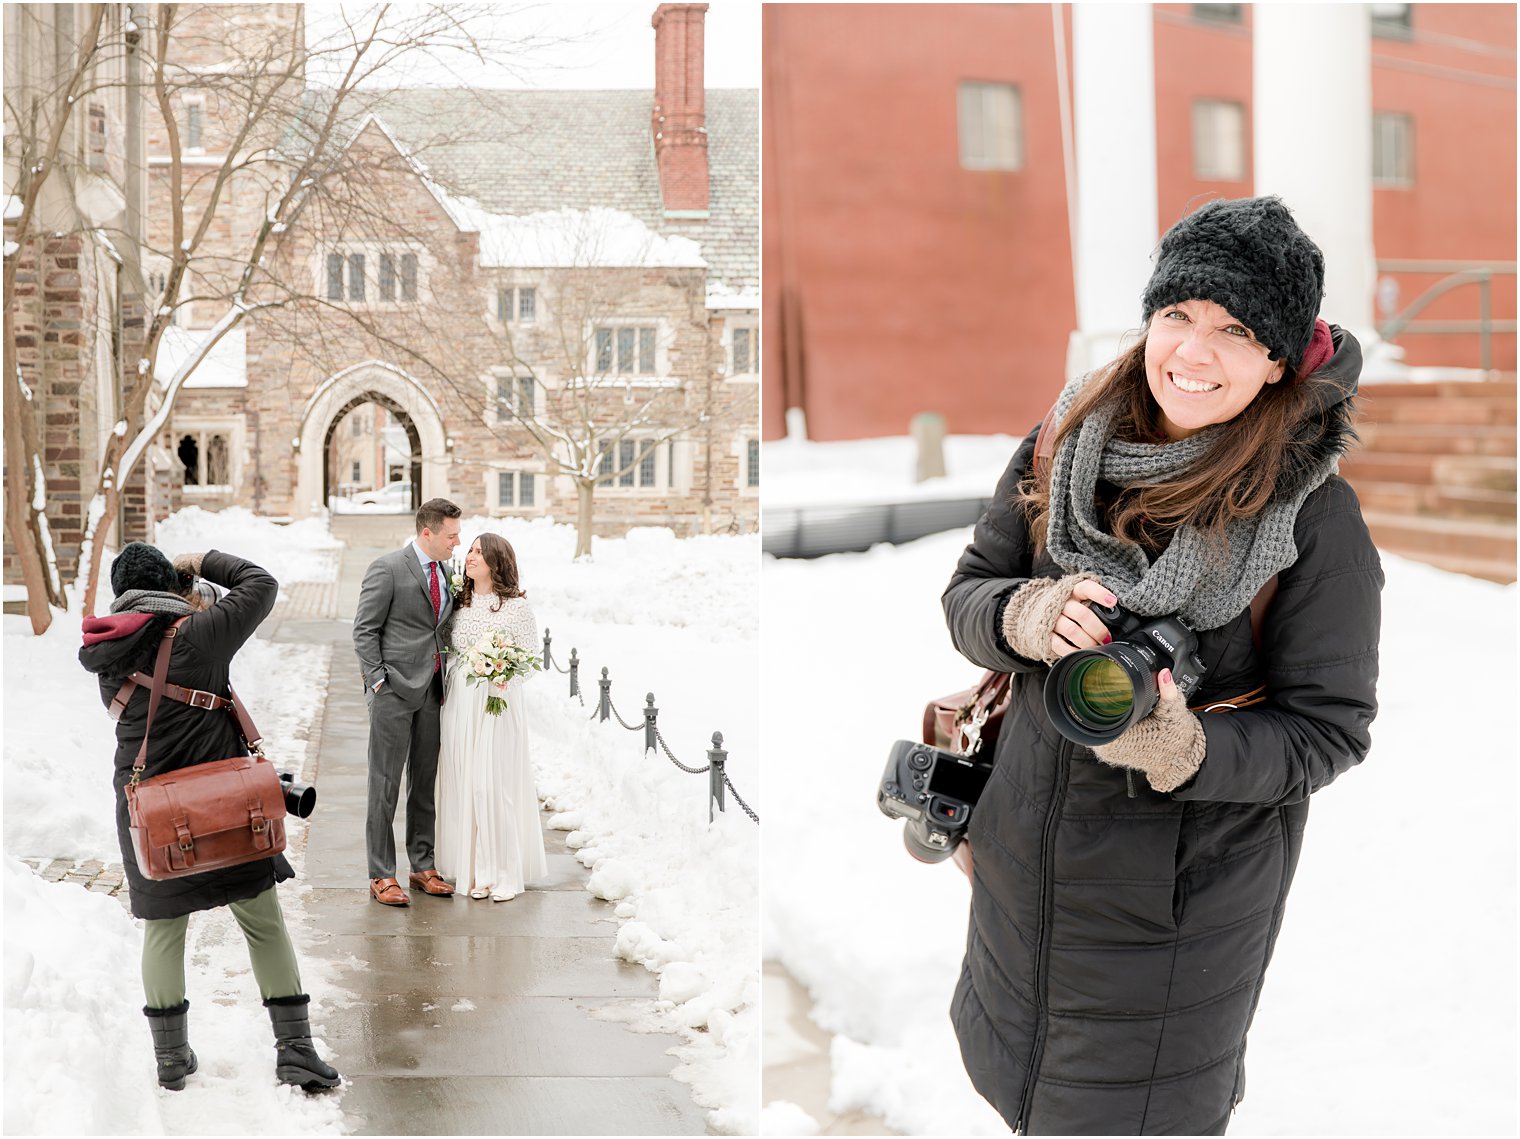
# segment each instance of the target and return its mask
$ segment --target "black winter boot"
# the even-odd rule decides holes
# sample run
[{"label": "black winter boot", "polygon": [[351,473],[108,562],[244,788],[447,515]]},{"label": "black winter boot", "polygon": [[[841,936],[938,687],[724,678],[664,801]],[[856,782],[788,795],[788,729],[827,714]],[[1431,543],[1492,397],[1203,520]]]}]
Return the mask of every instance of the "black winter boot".
[{"label": "black winter boot", "polygon": [[338,1072],[319,1057],[311,1040],[308,1011],[310,996],[303,994],[266,999],[263,1003],[269,1012],[276,1040],[276,1075],[281,1082],[302,1087],[307,1092],[338,1086],[341,1078]]},{"label": "black winter boot", "polygon": [[143,1011],[148,1019],[153,1038],[159,1085],[170,1090],[182,1090],[185,1086],[186,1076],[197,1071],[197,1059],[188,1042],[188,1013],[189,1003],[188,999],[177,1006],[165,1009],[145,1007]]}]

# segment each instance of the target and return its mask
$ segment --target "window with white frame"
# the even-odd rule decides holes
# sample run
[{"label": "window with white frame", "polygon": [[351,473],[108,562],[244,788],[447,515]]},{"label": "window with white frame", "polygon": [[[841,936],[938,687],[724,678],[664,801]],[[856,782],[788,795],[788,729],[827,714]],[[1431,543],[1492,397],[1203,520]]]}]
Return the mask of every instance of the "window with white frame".
[{"label": "window with white frame", "polygon": [[960,159],[963,168],[977,170],[1020,170],[1024,164],[1024,138],[1022,100],[1019,88],[1013,84],[972,81],[962,81],[958,88],[958,116]]},{"label": "window with white frame", "polygon": [[602,326],[594,328],[593,337],[594,352],[593,371],[595,375],[651,375],[657,373],[657,327],[628,325],[624,326]]},{"label": "window with white frame", "polygon": [[1214,180],[1242,180],[1245,176],[1245,123],[1244,108],[1240,103],[1222,100],[1198,99],[1192,105],[1194,171],[1196,178]]},{"label": "window with white frame", "polygon": [[499,509],[518,509],[533,508],[537,506],[538,484],[536,472],[519,470],[498,470],[496,474],[496,504]]},{"label": "window with white frame", "polygon": [[745,457],[743,486],[748,489],[758,488],[760,484],[760,441],[756,438],[750,438],[745,441]]},{"label": "window with white frame", "polygon": [[354,460],[351,465],[351,481],[358,483],[362,477],[362,466],[360,460]]},{"label": "window with white frame", "polygon": [[537,317],[537,291],[535,286],[504,286],[497,289],[496,317],[500,323],[532,323]]},{"label": "window with white frame", "polygon": [[204,147],[204,131],[205,109],[204,103],[199,100],[187,100],[185,104],[186,117],[185,126],[184,146],[187,151],[202,151]]},{"label": "window with white frame", "polygon": [[536,413],[536,382],[532,376],[512,375],[497,375],[495,397],[497,412],[497,421],[501,423],[513,421],[514,417],[532,419]]},{"label": "window with white frame", "polygon": [[1375,112],[1372,117],[1373,135],[1372,155],[1373,163],[1372,181],[1375,186],[1390,187],[1409,187],[1413,181],[1413,125],[1411,116],[1401,113]]},{"label": "window with white frame", "polygon": [[643,490],[666,489],[672,485],[673,445],[670,441],[658,442],[652,438],[625,438],[607,443],[601,453],[597,469],[598,485],[609,489],[628,490]]},{"label": "window with white frame", "polygon": [[323,253],[321,263],[321,293],[328,301],[355,304],[389,304],[412,303],[418,300],[421,274],[420,258],[417,252],[380,248],[352,248],[328,249]]},{"label": "window with white frame", "polygon": [[759,354],[758,329],[754,324],[734,323],[728,327],[728,374],[732,376],[756,374],[760,371]]},{"label": "window with white frame", "polygon": [[181,429],[175,450],[181,469],[183,486],[188,489],[215,491],[230,491],[234,482],[232,455],[233,431],[228,427],[208,427]]}]

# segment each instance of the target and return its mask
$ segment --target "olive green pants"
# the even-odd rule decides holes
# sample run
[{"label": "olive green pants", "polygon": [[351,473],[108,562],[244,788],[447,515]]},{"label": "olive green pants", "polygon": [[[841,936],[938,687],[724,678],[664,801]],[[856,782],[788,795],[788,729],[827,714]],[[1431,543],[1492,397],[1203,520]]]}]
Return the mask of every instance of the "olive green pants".
[{"label": "olive green pants", "polygon": [[[247,942],[253,972],[263,998],[294,996],[303,992],[293,945],[284,922],[274,886],[253,898],[228,904]],[[186,998],[184,959],[185,943],[189,916],[146,920],[142,964],[143,985],[147,1005],[153,1009],[177,1008]]]}]

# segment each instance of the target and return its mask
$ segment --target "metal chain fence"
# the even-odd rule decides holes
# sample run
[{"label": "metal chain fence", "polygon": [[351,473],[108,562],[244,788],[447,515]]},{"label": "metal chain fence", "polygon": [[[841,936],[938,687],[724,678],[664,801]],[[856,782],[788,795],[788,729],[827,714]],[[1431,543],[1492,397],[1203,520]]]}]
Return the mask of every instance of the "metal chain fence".
[{"label": "metal chain fence", "polygon": [[[611,699],[609,670],[603,667],[599,682],[599,698],[589,717],[593,720],[614,720],[627,731],[645,731],[645,751],[659,749],[673,765],[683,772],[696,775],[709,774],[709,820],[713,820],[714,812],[726,812],[726,798],[730,795],[748,817],[757,825],[760,821],[757,814],[740,795],[725,770],[727,756],[721,732],[714,732],[707,765],[696,768],[681,762],[670,749],[657,725],[657,709],[653,693],[647,694],[643,723],[629,723],[620,713]],[[561,667],[553,660],[551,631],[545,628],[543,653],[544,667],[568,676],[570,692],[585,709],[584,696],[579,677],[580,660],[576,649],[572,648],[568,667]]]}]

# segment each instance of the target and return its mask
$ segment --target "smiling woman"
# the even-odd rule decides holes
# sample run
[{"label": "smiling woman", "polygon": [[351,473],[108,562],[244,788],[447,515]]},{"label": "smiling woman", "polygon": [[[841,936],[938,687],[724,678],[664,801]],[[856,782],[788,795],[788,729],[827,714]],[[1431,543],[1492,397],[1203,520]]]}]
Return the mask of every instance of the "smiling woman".
[{"label": "smiling woman", "polygon": [[[1318,319],[1324,259],[1278,198],[1210,201],[1165,234],[1143,299],[1146,339],[1105,367],[1066,385],[1048,422],[1016,451],[942,598],[955,647],[978,666],[1012,675],[993,771],[956,858],[972,879],[972,929],[951,1012],[971,1082],[1015,1130],[1030,1134],[1222,1134],[1244,1092],[1244,1047],[1300,851],[1309,795],[1364,758],[1375,713],[1382,571],[1353,492],[1334,472],[1346,447],[1361,358],[1356,339]],[[1155,708],[1114,737],[1087,747],[1056,718],[1047,689],[1074,652],[1088,661],[1119,660],[1140,625],[1163,617],[1197,639],[1188,702],[1161,659],[1142,672]]]}]

